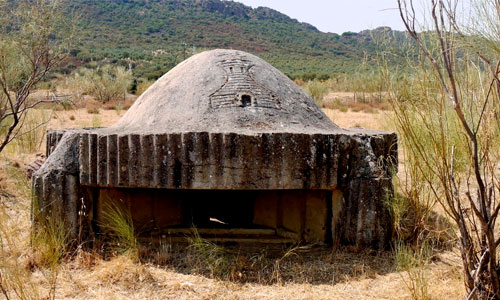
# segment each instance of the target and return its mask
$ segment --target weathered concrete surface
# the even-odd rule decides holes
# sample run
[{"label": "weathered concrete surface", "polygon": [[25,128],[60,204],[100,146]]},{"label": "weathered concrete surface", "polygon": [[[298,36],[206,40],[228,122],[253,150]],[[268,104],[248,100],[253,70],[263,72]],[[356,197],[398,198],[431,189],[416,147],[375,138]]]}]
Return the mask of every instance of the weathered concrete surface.
[{"label": "weathered concrete surface", "polygon": [[[392,195],[391,173],[397,158],[397,138],[394,133],[357,129],[341,129],[328,119],[310,97],[283,74],[259,58],[244,52],[229,50],[214,50],[198,54],[178,65],[149,88],[116,124],[108,128],[49,131],[47,141],[48,160],[34,176],[34,187],[41,211],[47,211],[44,207],[61,207],[73,233],[79,231],[75,218],[78,214],[78,199],[91,199],[85,208],[93,206],[99,197],[99,189],[129,188],[220,190],[314,190],[336,191],[329,206],[336,209],[327,215],[333,242],[363,245],[379,248],[387,246],[392,233],[392,220],[384,204]],[[88,213],[88,224],[95,217]],[[289,209],[291,215],[294,209],[291,203]]]},{"label": "weathered concrete surface", "polygon": [[85,187],[81,186],[79,180],[79,170],[78,161],[74,158],[78,157],[79,145],[79,132],[68,131],[61,136],[57,147],[47,147],[47,154],[51,149],[54,155],[50,155],[40,169],[33,174],[32,182],[33,186],[32,213],[32,220],[34,224],[43,224],[50,218],[60,221],[68,231],[68,237],[71,242],[89,235],[92,205],[90,198]]},{"label": "weathered concrete surface", "polygon": [[[202,132],[250,134],[259,133],[284,132],[288,133],[325,134],[342,130],[332,122],[328,118],[315,103],[313,99],[284,74],[263,60],[251,54],[234,50],[223,50],[219,49],[200,53],[181,63],[159,79],[143,94],[117,123],[110,127],[99,131],[105,134],[164,134],[167,129],[169,133]],[[245,95],[249,97],[250,104],[241,102]]]},{"label": "weathered concrete surface", "polygon": [[[395,134],[377,131],[355,130],[346,130],[340,133],[310,135],[285,133],[268,133],[248,135],[230,133],[226,134],[205,132],[153,135],[107,135],[82,132],[79,138],[79,152],[80,181],[83,185],[105,187],[135,187],[203,189],[333,189],[340,185],[339,171],[344,178],[350,173],[350,179],[354,176],[374,177],[389,176],[388,172],[393,164],[387,158],[395,159],[397,138]],[[63,131],[50,131],[49,135],[50,141],[57,141]],[[55,146],[51,144],[47,148],[48,153]]]},{"label": "weathered concrete surface", "polygon": [[344,140],[346,148],[344,154],[339,162],[339,171],[343,170],[339,180],[339,189],[343,191],[343,198],[342,209],[337,222],[333,226],[333,234],[335,239],[343,244],[353,244],[369,246],[376,248],[383,248],[388,246],[392,235],[392,217],[389,212],[387,205],[393,198],[392,176],[397,166],[397,150],[396,143],[398,138],[394,135],[374,135],[357,136]]}]

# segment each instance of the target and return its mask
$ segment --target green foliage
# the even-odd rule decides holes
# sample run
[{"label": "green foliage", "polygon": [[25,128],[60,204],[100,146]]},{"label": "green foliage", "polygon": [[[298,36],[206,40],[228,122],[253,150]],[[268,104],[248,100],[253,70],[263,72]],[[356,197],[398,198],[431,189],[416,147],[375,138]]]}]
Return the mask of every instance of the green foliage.
[{"label": "green foliage", "polygon": [[314,81],[309,81],[305,86],[305,91],[315,100],[316,104],[320,107],[322,107],[323,102],[322,102],[324,97],[328,92],[328,88],[326,87],[324,83],[318,80],[312,80]]},{"label": "green foliage", "polygon": [[119,66],[104,65],[95,69],[82,68],[82,69],[76,71],[69,83],[69,88],[80,93],[92,95],[99,101],[103,103],[116,99],[124,99],[128,89],[132,82],[132,73],[123,67]]},{"label": "green foliage", "polygon": [[195,266],[207,268],[211,276],[217,278],[226,279],[230,278],[233,265],[236,258],[223,247],[202,238],[196,229],[194,227],[192,236],[188,237],[190,251],[192,250],[191,257]]},{"label": "green foliage", "polygon": [[[368,67],[374,67],[375,45],[371,37],[371,31],[341,35],[321,32],[309,24],[302,23],[274,10],[262,7],[254,9],[237,2],[216,0],[210,1],[180,0],[139,0],[135,1],[119,0],[104,1],[76,0],[71,2],[69,10],[85,11],[79,22],[80,45],[71,50],[76,65],[93,61],[123,64],[132,64],[134,77],[155,80],[181,61],[202,50],[217,48],[226,48],[239,49],[257,54],[271,63],[292,78],[301,78],[306,81],[316,79],[324,80],[333,73],[350,72],[358,68],[364,59],[369,62]],[[405,34],[387,29],[375,29],[380,34],[390,35],[389,40],[395,41]]]},{"label": "green foliage", "polygon": [[429,285],[429,280],[426,275],[425,267],[430,261],[432,251],[427,245],[419,246],[416,251],[411,247],[402,243],[397,243],[394,252],[395,260],[395,266],[398,271],[406,273],[406,277],[403,276],[403,280],[413,300],[427,300],[432,299],[428,289]]},{"label": "green foliage", "polygon": [[101,227],[110,239],[109,242],[112,249],[120,253],[129,255],[132,259],[137,260],[139,259],[139,249],[135,231],[130,210],[122,200],[106,198],[103,201]]}]

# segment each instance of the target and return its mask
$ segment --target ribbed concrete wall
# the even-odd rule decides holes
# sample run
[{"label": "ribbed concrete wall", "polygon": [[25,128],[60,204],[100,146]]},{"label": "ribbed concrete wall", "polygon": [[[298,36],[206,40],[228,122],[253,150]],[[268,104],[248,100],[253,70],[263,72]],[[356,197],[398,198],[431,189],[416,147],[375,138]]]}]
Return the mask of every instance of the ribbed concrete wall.
[{"label": "ribbed concrete wall", "polygon": [[54,150],[57,145],[61,139],[64,133],[68,131],[69,130],[48,130],[46,136],[46,157],[49,157],[50,155]]},{"label": "ribbed concrete wall", "polygon": [[249,135],[198,132],[192,133],[153,135],[102,135],[87,133],[81,134],[79,148],[80,182],[84,185],[106,187],[138,187],[161,188],[206,189],[329,189],[336,188],[339,153],[338,135],[315,135],[279,133],[273,134]]},{"label": "ribbed concrete wall", "polygon": [[285,190],[301,189],[308,190],[322,189],[327,190],[337,189],[342,191],[341,201],[336,204],[337,216],[332,222],[332,231],[335,243],[365,245],[377,248],[388,246],[392,233],[392,220],[384,203],[393,193],[391,179],[393,169],[397,164],[397,139],[396,134],[370,131],[349,132],[349,134],[315,135],[281,133],[250,135],[199,132],[195,133],[152,135],[100,135],[88,130],[51,130],[47,136],[47,153],[55,152],[34,176],[34,191],[41,211],[61,211],[73,235],[80,230],[89,231],[89,220],[85,220],[83,229],[76,228],[78,199],[84,199],[86,209],[93,206],[90,196],[82,192],[88,187],[128,187],[135,188],[264,190],[268,189]]}]

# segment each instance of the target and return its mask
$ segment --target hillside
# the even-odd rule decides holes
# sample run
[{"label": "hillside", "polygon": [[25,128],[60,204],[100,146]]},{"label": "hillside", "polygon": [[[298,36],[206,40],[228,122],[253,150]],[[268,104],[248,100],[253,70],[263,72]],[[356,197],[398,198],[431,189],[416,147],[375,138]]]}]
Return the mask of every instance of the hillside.
[{"label": "hillside", "polygon": [[[272,9],[261,7],[254,9],[238,2],[215,0],[70,0],[68,11],[76,12],[78,19],[78,41],[72,53],[75,61],[67,67],[67,71],[77,66],[93,61],[108,61],[133,66],[135,76],[153,79],[161,75],[186,57],[204,49],[217,48],[228,48],[244,50],[261,56],[291,77],[322,75],[357,70],[362,62],[370,59],[375,54],[375,44],[372,39],[372,31],[357,33],[348,32],[341,35],[321,32],[309,24],[300,22]],[[375,30],[401,36],[402,32],[394,32],[387,28],[380,28]]]}]

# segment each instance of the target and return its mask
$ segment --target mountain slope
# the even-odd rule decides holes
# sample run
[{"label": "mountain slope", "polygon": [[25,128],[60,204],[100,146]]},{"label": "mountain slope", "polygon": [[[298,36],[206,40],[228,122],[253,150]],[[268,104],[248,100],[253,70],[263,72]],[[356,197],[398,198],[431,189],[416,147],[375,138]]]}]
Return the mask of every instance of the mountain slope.
[{"label": "mountain slope", "polygon": [[[215,0],[71,0],[69,10],[79,13],[78,31],[79,41],[78,46],[73,52],[77,65],[91,60],[134,63],[136,76],[156,78],[186,57],[202,49],[221,48],[239,49],[259,55],[292,77],[313,73],[318,75],[355,70],[363,59],[374,54],[375,46],[369,31],[359,33],[345,33],[341,35],[320,32],[312,25],[300,22],[272,9],[261,7],[254,9],[238,2]],[[390,28],[379,29],[390,33]]]}]

